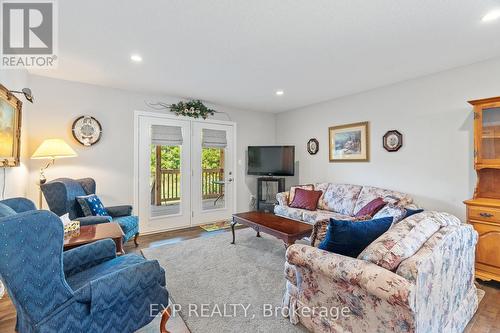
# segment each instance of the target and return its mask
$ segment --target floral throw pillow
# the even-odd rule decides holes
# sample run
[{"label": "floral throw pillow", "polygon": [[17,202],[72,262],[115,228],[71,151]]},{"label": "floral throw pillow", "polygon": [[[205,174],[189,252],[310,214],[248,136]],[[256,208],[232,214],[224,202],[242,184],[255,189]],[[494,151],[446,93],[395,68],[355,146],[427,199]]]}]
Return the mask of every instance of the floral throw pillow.
[{"label": "floral throw pillow", "polygon": [[107,211],[103,205],[100,199],[94,194],[84,196],[77,196],[76,199],[80,205],[85,216],[107,216],[109,215]]},{"label": "floral throw pillow", "polygon": [[399,222],[405,218],[406,214],[406,209],[400,206],[399,206],[392,204],[387,204],[374,215],[373,218],[379,218],[386,217],[390,216],[393,217],[393,225]]}]

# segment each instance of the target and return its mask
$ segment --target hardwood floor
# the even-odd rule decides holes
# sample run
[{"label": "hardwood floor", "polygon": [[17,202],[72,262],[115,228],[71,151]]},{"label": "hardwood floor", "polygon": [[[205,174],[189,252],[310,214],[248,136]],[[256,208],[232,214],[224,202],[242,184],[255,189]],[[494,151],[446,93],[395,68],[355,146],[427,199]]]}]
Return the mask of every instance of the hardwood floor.
[{"label": "hardwood floor", "polygon": [[[479,288],[483,289],[486,293],[481,303],[477,312],[465,330],[466,333],[489,333],[500,332],[500,283],[492,281],[493,282],[478,282]],[[188,229],[159,233],[158,234],[141,236],[139,238],[139,246],[136,248],[131,240],[124,246],[126,253],[136,253],[140,254],[141,249],[149,247],[155,247],[163,245],[177,243],[189,239],[200,237],[211,237],[215,235],[230,231],[228,230],[222,230],[209,233],[198,227]],[[0,332],[5,333],[13,333],[15,325],[15,309],[8,296],[4,296],[0,301]]]}]

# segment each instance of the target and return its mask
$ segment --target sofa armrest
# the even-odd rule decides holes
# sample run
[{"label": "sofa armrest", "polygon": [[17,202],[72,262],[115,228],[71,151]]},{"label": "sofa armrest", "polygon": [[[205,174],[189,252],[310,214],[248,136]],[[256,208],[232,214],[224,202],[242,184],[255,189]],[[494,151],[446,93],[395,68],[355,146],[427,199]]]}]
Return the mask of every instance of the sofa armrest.
[{"label": "sofa armrest", "polygon": [[81,226],[91,225],[105,223],[111,222],[112,220],[111,216],[87,216],[85,217],[79,217],[74,220],[79,221]]},{"label": "sofa armrest", "polygon": [[281,192],[276,194],[276,198],[278,202],[279,205],[284,206],[288,206],[289,194],[288,190],[287,192]]},{"label": "sofa armrest", "polygon": [[[477,293],[474,281],[475,252],[478,235],[471,225],[461,224],[463,225],[450,225],[443,227],[437,232],[412,256],[401,263],[395,273],[400,275],[416,285],[416,307],[417,321],[422,323],[421,330],[425,332],[449,331],[449,327],[443,326],[453,321],[457,331],[462,331],[470,318],[466,316],[454,317],[455,313],[473,314],[477,306]],[[434,320],[436,313],[442,313],[442,320]]]},{"label": "sofa armrest", "polygon": [[369,294],[386,301],[391,304],[401,305],[411,309],[414,309],[414,293],[415,285],[404,278],[394,273],[372,263],[362,260],[352,258],[321,250],[307,245],[296,244],[289,247],[286,253],[287,262],[298,267],[301,267],[318,274],[328,277],[329,280],[342,284],[347,284],[364,290]]},{"label": "sofa armrest", "polygon": [[96,313],[107,309],[119,304],[127,304],[131,298],[139,297],[146,289],[156,286],[162,286],[164,283],[164,274],[157,260],[144,260],[144,261],[113,272],[92,281],[75,292],[75,296],[79,302],[86,303],[90,303],[90,309],[91,313]]},{"label": "sofa armrest", "polygon": [[110,260],[116,257],[116,246],[114,241],[110,239],[105,239],[81,246],[64,252],[63,255],[63,262],[64,272],[67,277],[82,271],[106,261]]},{"label": "sofa armrest", "polygon": [[105,207],[109,215],[113,218],[124,216],[130,216],[132,213],[132,209],[133,209],[131,205],[121,205],[117,206]]}]

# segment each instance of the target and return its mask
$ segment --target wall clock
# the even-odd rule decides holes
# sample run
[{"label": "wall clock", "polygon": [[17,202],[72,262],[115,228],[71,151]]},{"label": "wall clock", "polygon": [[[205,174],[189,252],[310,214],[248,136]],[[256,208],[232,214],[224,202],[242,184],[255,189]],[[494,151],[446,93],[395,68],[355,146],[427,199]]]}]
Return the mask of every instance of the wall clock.
[{"label": "wall clock", "polygon": [[308,150],[309,154],[314,155],[318,152],[319,148],[319,143],[317,139],[313,138],[312,138],[308,141],[307,146],[307,152]]},{"label": "wall clock", "polygon": [[401,133],[399,131],[395,130],[391,130],[386,133],[383,137],[383,147],[389,152],[395,152],[399,150],[402,147],[403,143],[403,137]]},{"label": "wall clock", "polygon": [[72,133],[75,139],[80,143],[85,146],[90,146],[96,143],[100,140],[102,132],[102,127],[98,120],[93,117],[86,115],[81,116],[74,121],[72,127]]}]

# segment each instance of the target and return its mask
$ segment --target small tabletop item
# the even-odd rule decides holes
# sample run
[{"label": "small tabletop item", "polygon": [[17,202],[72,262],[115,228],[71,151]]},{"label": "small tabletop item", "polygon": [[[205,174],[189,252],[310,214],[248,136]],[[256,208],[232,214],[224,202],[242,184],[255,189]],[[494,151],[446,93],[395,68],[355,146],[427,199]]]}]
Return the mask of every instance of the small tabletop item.
[{"label": "small tabletop item", "polygon": [[94,242],[100,240],[110,238],[114,240],[116,245],[116,250],[118,254],[124,254],[122,239],[124,234],[119,224],[118,223],[108,222],[110,223],[105,223],[93,225],[81,226],[79,233],[74,235],[70,233],[64,240],[64,250],[70,249],[75,247]]},{"label": "small tabletop item", "polygon": [[65,237],[71,234],[72,235],[79,233],[80,229],[80,222],[78,221],[71,221],[65,224],[64,225],[64,233]]}]

